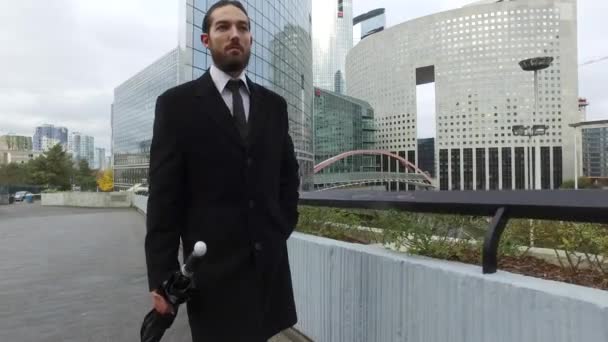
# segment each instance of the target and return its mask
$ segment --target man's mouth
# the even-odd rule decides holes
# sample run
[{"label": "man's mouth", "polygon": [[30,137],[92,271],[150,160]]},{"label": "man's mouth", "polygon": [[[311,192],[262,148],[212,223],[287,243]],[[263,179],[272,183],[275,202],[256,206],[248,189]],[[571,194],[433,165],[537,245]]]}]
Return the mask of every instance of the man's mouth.
[{"label": "man's mouth", "polygon": [[243,49],[239,46],[229,46],[226,50],[229,52],[233,50],[238,50],[240,53],[242,50]]}]

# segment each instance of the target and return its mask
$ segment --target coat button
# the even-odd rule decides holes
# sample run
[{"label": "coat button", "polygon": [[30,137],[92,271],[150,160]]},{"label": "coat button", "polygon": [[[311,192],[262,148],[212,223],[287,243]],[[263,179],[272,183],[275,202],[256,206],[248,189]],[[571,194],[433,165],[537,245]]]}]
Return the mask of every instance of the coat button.
[{"label": "coat button", "polygon": [[257,242],[254,245],[255,250],[258,251],[262,251],[263,247],[261,243]]},{"label": "coat button", "polygon": [[255,207],[255,202],[254,200],[250,200],[249,203],[249,208],[252,209]]}]

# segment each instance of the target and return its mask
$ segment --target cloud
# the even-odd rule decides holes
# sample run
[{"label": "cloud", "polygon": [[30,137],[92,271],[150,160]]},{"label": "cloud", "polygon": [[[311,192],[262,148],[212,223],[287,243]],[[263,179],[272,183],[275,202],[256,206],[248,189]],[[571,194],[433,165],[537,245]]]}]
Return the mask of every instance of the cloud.
[{"label": "cloud", "polygon": [[109,150],[111,133],[110,112],[114,88],[176,46],[178,21],[177,0],[113,0],[97,1],[57,0],[51,1],[21,0],[0,2],[0,13],[10,13],[0,19],[0,43],[3,47],[0,57],[0,134],[11,132],[19,134],[32,135],[36,126],[45,123],[66,126],[71,131],[78,131],[95,137],[96,145]]}]

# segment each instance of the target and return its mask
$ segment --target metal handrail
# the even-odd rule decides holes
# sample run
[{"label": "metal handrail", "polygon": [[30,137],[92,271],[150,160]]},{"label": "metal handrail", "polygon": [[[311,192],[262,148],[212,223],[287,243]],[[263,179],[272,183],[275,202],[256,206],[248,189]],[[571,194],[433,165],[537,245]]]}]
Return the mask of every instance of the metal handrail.
[{"label": "metal handrail", "polygon": [[465,191],[443,192],[434,191],[390,192],[350,190],[337,190],[325,192],[303,192],[300,196],[300,204],[313,206],[385,210],[392,209],[415,212],[453,214],[493,217],[485,237],[482,258],[483,273],[488,274],[497,272],[498,248],[502,234],[509,219],[514,218],[522,218],[596,223],[608,223],[608,191],[598,190],[564,190],[542,191]]}]

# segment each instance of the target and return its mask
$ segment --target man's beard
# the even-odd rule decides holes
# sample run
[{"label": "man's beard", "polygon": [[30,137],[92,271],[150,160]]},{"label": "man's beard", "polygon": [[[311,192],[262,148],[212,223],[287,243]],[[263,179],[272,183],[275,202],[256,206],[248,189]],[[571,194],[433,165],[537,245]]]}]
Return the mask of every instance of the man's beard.
[{"label": "man's beard", "polygon": [[237,57],[227,56],[217,51],[211,50],[212,58],[215,66],[226,73],[230,73],[242,71],[247,67],[250,57],[250,51],[246,52],[243,52],[243,56],[242,60]]}]

